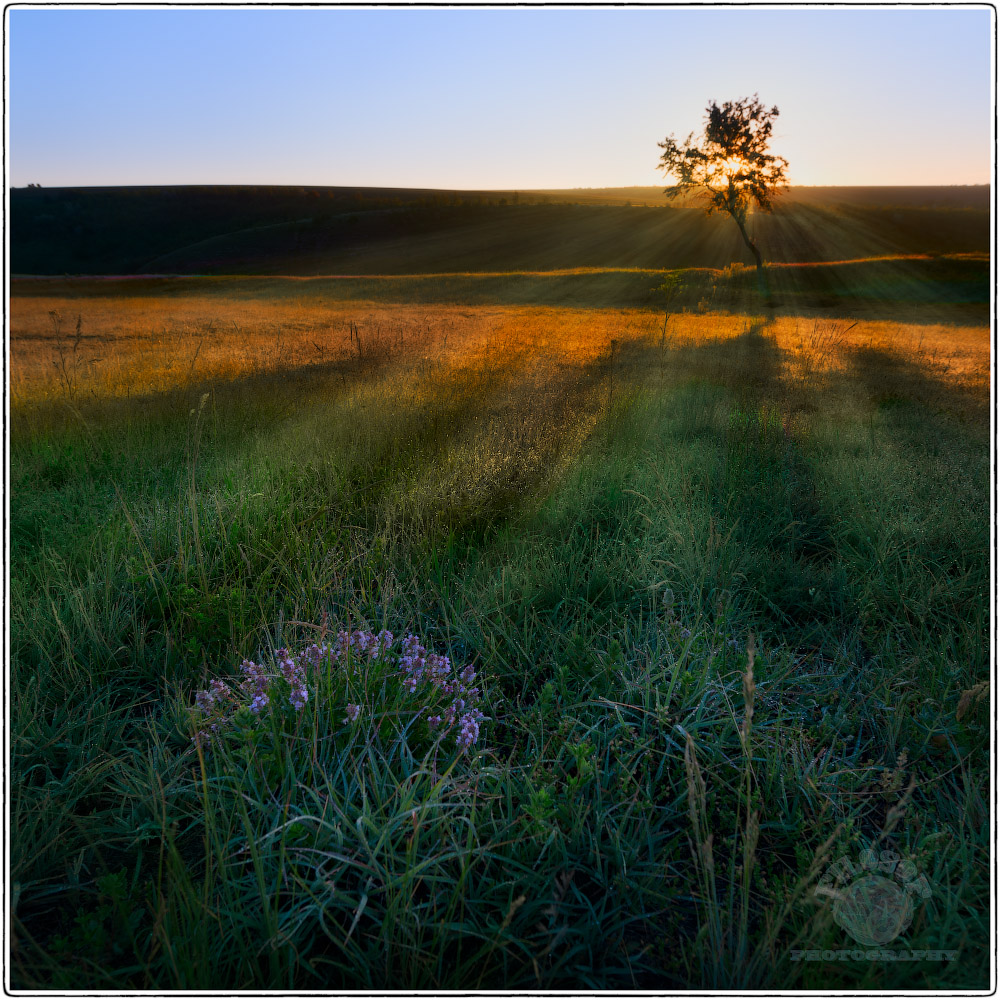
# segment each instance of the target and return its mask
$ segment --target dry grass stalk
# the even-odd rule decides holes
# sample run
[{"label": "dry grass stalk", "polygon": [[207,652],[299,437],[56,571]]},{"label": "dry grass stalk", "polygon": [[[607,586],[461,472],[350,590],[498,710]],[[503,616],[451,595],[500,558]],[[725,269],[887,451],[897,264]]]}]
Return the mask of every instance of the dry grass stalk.
[{"label": "dry grass stalk", "polygon": [[745,746],[750,733],[754,711],[754,706],[756,687],[753,670],[755,659],[755,645],[754,636],[750,632],[747,648],[748,660],[747,669],[743,676],[742,684],[744,699],[745,714],[740,729],[741,740]]},{"label": "dry grass stalk", "polygon": [[978,683],[973,687],[962,692],[956,712],[956,720],[961,722],[968,713],[973,708],[984,700],[989,697],[989,680]]}]

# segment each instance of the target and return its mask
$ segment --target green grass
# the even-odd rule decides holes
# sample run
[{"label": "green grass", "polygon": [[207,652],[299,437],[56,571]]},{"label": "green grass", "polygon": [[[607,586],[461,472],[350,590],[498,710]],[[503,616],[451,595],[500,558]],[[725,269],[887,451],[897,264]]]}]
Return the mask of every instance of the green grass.
[{"label": "green grass", "polygon": [[[728,316],[729,339],[692,344],[634,334],[588,362],[564,363],[515,345],[449,366],[392,361],[179,388],[136,402],[51,403],[14,412],[11,445],[12,982],[16,988],[283,989],[986,988],[989,977],[989,701],[962,696],[988,677],[988,429],[983,410],[936,386],[919,365],[874,349],[848,352],[846,366],[791,383],[769,319]],[[281,646],[310,643],[325,612],[337,623],[415,632],[479,673],[488,720],[478,750],[464,757],[428,733],[386,662],[317,679],[305,712],[276,705],[257,722],[244,715],[218,741],[192,744],[194,690]],[[911,860],[933,889],[893,948],[958,950],[957,962],[792,961],[793,949],[855,949],[815,889],[829,862],[873,846]],[[371,711],[357,727],[342,722],[346,703],[360,699]]]}]

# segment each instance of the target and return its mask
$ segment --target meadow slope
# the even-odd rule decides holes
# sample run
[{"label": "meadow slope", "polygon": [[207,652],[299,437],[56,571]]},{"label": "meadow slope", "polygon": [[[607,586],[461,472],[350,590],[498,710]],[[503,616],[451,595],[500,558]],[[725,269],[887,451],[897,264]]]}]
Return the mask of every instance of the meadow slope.
[{"label": "meadow slope", "polygon": [[[375,189],[217,188],[22,189],[11,191],[11,255],[14,274],[389,274],[611,268],[723,267],[753,261],[730,221],[717,216],[706,218],[700,208],[667,205],[660,189],[588,192],[460,192],[390,191]],[[778,200],[776,214],[751,216],[750,225],[768,259],[788,263],[852,259],[891,255],[990,252],[989,187],[963,188],[793,188]]]}]

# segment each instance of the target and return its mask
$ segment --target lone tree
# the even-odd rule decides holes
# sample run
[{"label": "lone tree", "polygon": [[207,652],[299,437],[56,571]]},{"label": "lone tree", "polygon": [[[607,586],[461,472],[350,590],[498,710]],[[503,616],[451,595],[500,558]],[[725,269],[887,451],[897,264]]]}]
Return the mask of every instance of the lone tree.
[{"label": "lone tree", "polygon": [[765,290],[763,260],[760,250],[747,233],[746,221],[751,202],[767,213],[772,211],[772,196],[786,185],[787,160],[767,152],[774,120],[779,114],[777,106],[766,109],[756,94],[751,98],[745,98],[719,105],[713,100],[707,108],[704,133],[696,140],[692,132],[681,146],[671,134],[658,146],[663,150],[660,160],[660,168],[677,182],[664,191],[670,199],[689,191],[698,191],[708,197],[707,214],[723,210],[731,215],[738,226],[744,242],[755,258],[759,289]]}]

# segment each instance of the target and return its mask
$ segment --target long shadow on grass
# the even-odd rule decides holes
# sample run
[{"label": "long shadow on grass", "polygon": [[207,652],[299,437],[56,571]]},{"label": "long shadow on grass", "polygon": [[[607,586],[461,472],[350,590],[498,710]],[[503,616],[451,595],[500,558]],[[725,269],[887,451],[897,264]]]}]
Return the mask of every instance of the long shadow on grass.
[{"label": "long shadow on grass", "polygon": [[[110,572],[109,592],[133,599],[142,629],[182,654],[189,642],[213,659],[246,637],[230,634],[230,622],[251,618],[260,609],[242,604],[253,580],[276,596],[290,591],[286,559],[304,538],[322,535],[328,547],[350,548],[354,533],[342,529],[372,522],[371,511],[388,488],[413,471],[490,396],[502,393],[517,369],[516,359],[509,369],[485,379],[470,371],[453,372],[444,391],[428,402],[414,397],[394,400],[397,418],[369,427],[362,449],[343,448],[332,464],[321,454],[314,465],[299,469],[279,456],[269,487],[238,490],[234,498],[215,479],[248,444],[311,405],[336,405],[346,386],[336,375],[377,377],[377,373],[354,362],[286,372],[283,376],[255,376],[240,382],[220,381],[93,408],[85,428],[79,424],[19,443],[20,486],[12,504],[15,580],[29,597],[14,620],[15,668],[34,670],[60,645],[60,620],[95,685],[121,667],[105,649],[133,642],[125,633],[97,648],[79,608],[89,575]],[[196,489],[203,516],[198,530],[190,523],[192,405],[204,391],[214,391],[215,419],[203,421]],[[130,546],[136,555],[147,551],[153,574],[136,579],[130,567],[99,562],[105,533],[131,536],[124,519],[142,534]],[[155,680],[163,652],[146,642],[148,655],[135,659],[135,670]],[[212,516],[212,501],[221,501],[227,516]],[[238,487],[250,482],[234,473]]]},{"label": "long shadow on grass", "polygon": [[928,369],[929,362],[921,362],[896,353],[870,347],[859,347],[850,351],[848,358],[850,366],[849,377],[861,383],[873,405],[882,410],[890,410],[908,402],[921,407],[930,415],[943,412],[955,415],[965,424],[974,425],[983,431],[989,427],[989,388],[971,386],[943,377],[935,377]]},{"label": "long shadow on grass", "polygon": [[861,348],[849,355],[850,367],[842,377],[846,389],[867,396],[871,447],[878,452],[888,488],[868,496],[868,518],[862,517],[843,538],[856,559],[867,557],[872,563],[871,577],[858,582],[869,616],[887,620],[936,646],[944,636],[956,661],[971,658],[985,666],[988,521],[988,458],[985,439],[988,428],[988,392],[936,378],[920,362],[885,351]]},{"label": "long shadow on grass", "polygon": [[[664,453],[672,449],[705,457],[688,470],[694,507],[709,512],[707,527],[696,512],[691,526],[698,534],[689,553],[668,546],[663,555],[678,562],[681,587],[709,615],[732,607],[773,630],[780,639],[805,647],[836,622],[840,633],[854,621],[845,607],[843,574],[838,565],[829,522],[822,510],[811,470],[784,418],[781,376],[783,357],[763,321],[756,321],[733,339],[666,351],[648,343],[626,342],[617,349],[614,374],[605,390],[615,403],[607,408],[591,435],[591,448],[608,447],[612,473],[586,485],[572,521],[559,517],[553,523],[551,545],[572,560],[560,570],[541,574],[510,606],[519,635],[545,634],[544,621],[560,622],[559,629],[589,635],[617,628],[648,610],[648,576],[635,577],[629,545],[644,534],[649,500],[629,489],[632,466],[650,459],[637,451],[634,461],[626,456],[632,447]],[[638,386],[647,386],[669,407],[671,435],[662,441],[648,438],[628,417],[618,426]],[[580,660],[579,650],[563,650],[574,663]],[[668,505],[685,503],[680,495],[671,494]],[[682,396],[683,404],[669,398],[672,393]]]},{"label": "long shadow on grass", "polygon": [[724,453],[719,473],[706,482],[716,543],[707,545],[702,601],[710,609],[724,608],[731,601],[736,607],[752,611],[798,645],[814,643],[832,622],[848,624],[844,575],[837,561],[831,523],[822,508],[812,472],[792,431],[781,377],[784,353],[767,333],[766,320],[756,320],[737,337],[682,348],[672,353],[672,362],[685,376],[723,387],[730,396],[717,407],[690,407],[681,414],[682,434],[705,439]]},{"label": "long shadow on grass", "polygon": [[12,437],[29,439],[69,429],[79,432],[84,424],[99,427],[137,419],[154,422],[175,417],[187,418],[191,405],[207,392],[228,406],[251,398],[262,408],[272,401],[275,420],[295,412],[302,406],[302,395],[319,390],[328,393],[339,385],[348,388],[349,382],[361,378],[371,378],[391,367],[399,358],[390,349],[359,357],[355,356],[242,374],[234,378],[220,377],[189,382],[180,386],[109,398],[92,398],[82,393],[73,399],[48,400],[12,408]]}]

